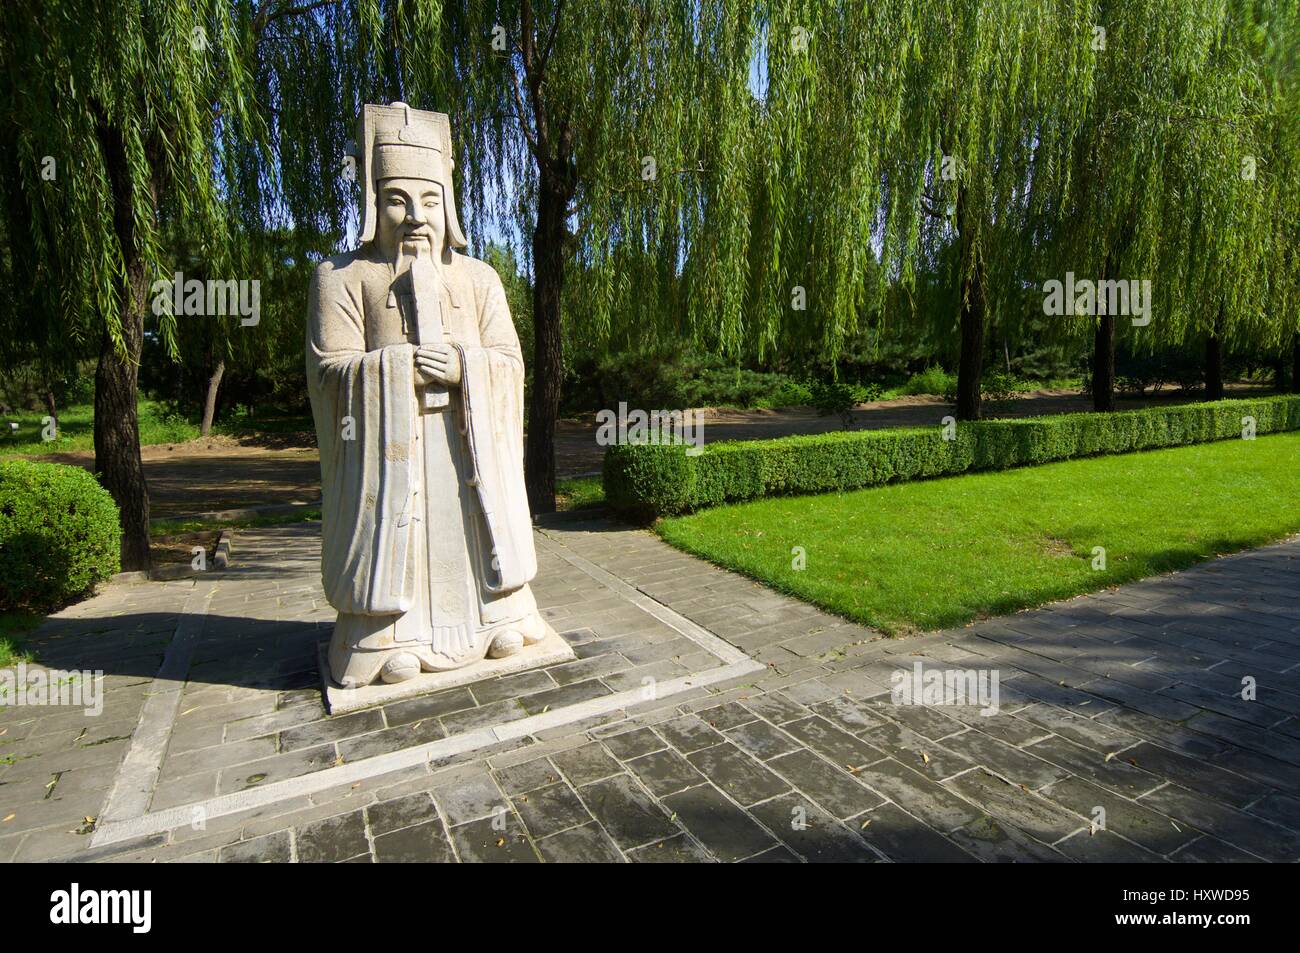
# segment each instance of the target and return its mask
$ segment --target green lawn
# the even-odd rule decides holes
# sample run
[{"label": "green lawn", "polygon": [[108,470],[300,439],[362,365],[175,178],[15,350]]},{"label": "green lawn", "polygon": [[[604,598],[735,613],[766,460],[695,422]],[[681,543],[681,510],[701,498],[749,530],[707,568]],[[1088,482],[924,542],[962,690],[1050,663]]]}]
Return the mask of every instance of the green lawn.
[{"label": "green lawn", "polygon": [[[93,450],[93,404],[79,404],[60,409],[58,437],[52,441],[45,441],[42,436],[44,411],[21,411],[0,418],[0,457],[12,455],[37,455],[59,452]],[[184,442],[198,437],[198,425],[166,410],[165,406],[156,401],[141,399],[138,405],[141,445]],[[20,424],[17,433],[11,431],[10,422]]]},{"label": "green lawn", "polygon": [[[837,494],[774,498],[712,509],[659,522],[657,529],[666,541],[845,616],[892,633],[951,626],[1184,567],[1204,559],[1266,543],[1300,531],[1300,432],[1139,453],[1075,460],[1036,467],[885,486]],[[1093,548],[1105,548],[1105,569],[1092,569]],[[806,551],[805,569],[793,569],[795,546]]]},{"label": "green lawn", "polygon": [[39,626],[44,619],[41,614],[20,610],[0,612],[0,668],[8,667],[30,657],[23,649],[24,635]]},{"label": "green lawn", "polygon": [[557,480],[557,508],[562,510],[584,509],[604,504],[604,494],[602,480],[598,475],[588,477],[562,478]]}]

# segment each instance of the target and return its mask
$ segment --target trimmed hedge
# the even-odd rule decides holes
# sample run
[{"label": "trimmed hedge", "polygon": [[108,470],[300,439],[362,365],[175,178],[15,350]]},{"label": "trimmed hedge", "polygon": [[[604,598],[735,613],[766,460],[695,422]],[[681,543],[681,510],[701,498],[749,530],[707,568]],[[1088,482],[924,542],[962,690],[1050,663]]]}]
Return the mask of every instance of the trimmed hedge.
[{"label": "trimmed hedge", "polygon": [[958,423],[954,440],[944,441],[941,428],[859,431],[711,444],[696,456],[687,456],[684,445],[615,445],[606,450],[602,477],[608,505],[637,520],[676,514],[710,506],[773,495],[837,491],[973,471],[1010,468],[1086,456],[1121,453],[1241,437],[1245,415],[1255,417],[1257,434],[1300,429],[1300,395],[1233,400],[1111,413],[1079,413],[1029,418]]},{"label": "trimmed hedge", "polygon": [[95,477],[80,467],[16,460],[0,462],[0,610],[24,608],[47,609],[62,605],[87,592],[96,583],[119,571],[121,533],[117,506]]}]

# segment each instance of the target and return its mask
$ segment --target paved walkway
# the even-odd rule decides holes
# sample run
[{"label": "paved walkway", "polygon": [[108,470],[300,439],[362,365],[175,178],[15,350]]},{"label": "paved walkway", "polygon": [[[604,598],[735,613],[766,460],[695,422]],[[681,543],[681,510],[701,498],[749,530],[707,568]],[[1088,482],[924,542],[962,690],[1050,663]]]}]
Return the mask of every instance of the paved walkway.
[{"label": "paved walkway", "polygon": [[[330,719],[322,709],[315,653],[334,616],[320,595],[317,524],[244,531],[236,538],[235,569],[196,580],[115,586],[51,619],[31,642],[39,661],[57,669],[103,669],[103,714],[88,718],[79,708],[0,708],[0,860],[389,861],[1249,860],[1300,860],[1300,539],[1179,573],[957,630],[892,641],[675,551],[645,531],[567,519],[539,530],[539,603],[579,660]],[[894,674],[919,664],[929,673],[998,676],[998,709],[893,703]]]}]

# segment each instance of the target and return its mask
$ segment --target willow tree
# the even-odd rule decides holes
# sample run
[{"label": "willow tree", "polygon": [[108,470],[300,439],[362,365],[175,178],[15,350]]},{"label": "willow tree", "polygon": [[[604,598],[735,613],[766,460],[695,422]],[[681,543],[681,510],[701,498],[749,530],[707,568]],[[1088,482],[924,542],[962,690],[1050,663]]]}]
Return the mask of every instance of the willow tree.
[{"label": "willow tree", "polygon": [[[232,121],[248,115],[250,78],[241,58],[229,5],[211,0],[126,0],[110,3],[87,0],[23,0],[5,5],[0,17],[0,62],[5,76],[0,139],[10,144],[0,182],[6,193],[1,212],[10,241],[9,279],[21,286],[31,282],[27,305],[56,324],[64,338],[96,348],[99,356],[95,381],[94,436],[96,471],[119,506],[123,528],[122,566],[139,570],[149,566],[148,494],[140,456],[136,405],[138,370],[152,281],[166,273],[167,257],[160,243],[163,215],[169,215],[213,248],[225,247],[229,216],[219,188],[218,142]],[[10,334],[25,337],[30,316],[11,310],[5,314]],[[160,333],[170,340],[175,324],[164,319]]]},{"label": "willow tree", "polygon": [[1300,136],[1296,127],[1296,38],[1300,33],[1300,16],[1294,3],[1233,0],[1211,10],[1194,73],[1182,84],[1169,173],[1178,197],[1167,206],[1159,262],[1161,272],[1173,278],[1166,302],[1178,338],[1205,339],[1205,397],[1212,400],[1224,396],[1223,356],[1225,351],[1246,346],[1280,354],[1293,340],[1300,317],[1300,279],[1296,251],[1300,204]]},{"label": "willow tree", "polygon": [[[1278,264],[1282,248],[1272,207],[1294,201],[1295,183],[1281,181],[1278,173],[1295,164],[1294,131],[1284,131],[1280,107],[1289,87],[1277,63],[1269,64],[1266,51],[1285,47],[1296,17],[1277,4],[1192,0],[1180,6],[1143,1],[1099,4],[1097,66],[1086,118],[1073,146],[1071,186],[1059,205],[1053,205],[1043,227],[1045,265],[1059,279],[1067,270],[1092,281],[1150,281],[1149,315],[1132,322],[1102,309],[1092,318],[1066,318],[1092,330],[1092,391],[1095,410],[1114,410],[1116,335],[1127,334],[1136,350],[1153,350],[1203,336],[1209,357],[1219,354],[1223,340],[1279,343],[1279,313],[1289,292],[1294,315],[1294,273],[1287,280]],[[1211,371],[1208,396],[1222,397],[1222,376]]]},{"label": "willow tree", "polygon": [[1026,270],[1034,254],[1032,222],[1068,184],[1069,169],[1065,160],[1084,111],[1093,65],[1088,45],[1093,23],[1088,6],[1057,0],[962,0],[952,3],[921,3],[910,31],[907,111],[903,125],[904,151],[892,179],[898,183],[897,218],[885,247],[901,265],[919,248],[932,266],[951,261],[958,313],[934,317],[960,334],[957,418],[978,419],[986,328],[991,318],[1021,299]]}]

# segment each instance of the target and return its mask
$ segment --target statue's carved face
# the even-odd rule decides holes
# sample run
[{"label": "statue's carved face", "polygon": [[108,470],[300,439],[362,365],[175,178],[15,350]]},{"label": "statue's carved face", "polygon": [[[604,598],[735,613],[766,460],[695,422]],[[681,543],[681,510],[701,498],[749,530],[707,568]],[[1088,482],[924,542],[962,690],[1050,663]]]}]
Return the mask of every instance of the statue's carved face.
[{"label": "statue's carved face", "polygon": [[401,255],[427,254],[436,261],[443,250],[446,231],[446,222],[441,184],[430,180],[393,178],[380,181],[378,191],[377,239],[381,250],[390,261],[395,261]]}]

